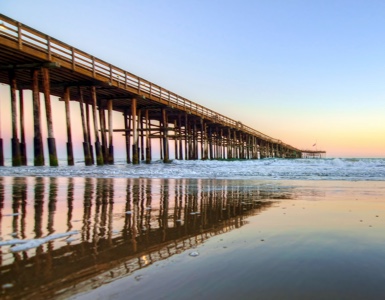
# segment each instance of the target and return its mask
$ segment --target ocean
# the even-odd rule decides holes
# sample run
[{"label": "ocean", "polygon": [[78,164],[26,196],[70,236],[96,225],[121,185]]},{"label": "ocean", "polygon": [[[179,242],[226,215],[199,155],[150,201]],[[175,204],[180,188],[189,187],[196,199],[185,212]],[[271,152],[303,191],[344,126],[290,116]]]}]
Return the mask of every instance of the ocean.
[{"label": "ocean", "polygon": [[126,164],[125,159],[117,159],[114,165],[96,166],[84,166],[83,161],[77,161],[75,166],[66,166],[66,160],[59,161],[60,166],[52,168],[48,166],[40,167],[10,167],[10,161],[6,162],[8,166],[0,169],[0,176],[47,176],[70,177],[129,178],[197,178],[206,179],[210,178],[227,179],[283,180],[327,180],[368,181],[385,180],[385,158],[340,158],[318,159],[272,159],[227,161],[213,160],[192,160],[186,161],[174,160],[170,163],[165,164],[159,160],[148,165],[143,163],[138,165]]},{"label": "ocean", "polygon": [[116,161],[114,165],[84,167],[83,161],[77,161],[75,166],[70,167],[61,159],[59,167],[11,167],[9,159],[0,172],[0,299],[235,299],[385,299],[385,159],[271,159],[236,161],[174,161],[166,164],[158,160],[150,164],[127,165],[124,159]]}]

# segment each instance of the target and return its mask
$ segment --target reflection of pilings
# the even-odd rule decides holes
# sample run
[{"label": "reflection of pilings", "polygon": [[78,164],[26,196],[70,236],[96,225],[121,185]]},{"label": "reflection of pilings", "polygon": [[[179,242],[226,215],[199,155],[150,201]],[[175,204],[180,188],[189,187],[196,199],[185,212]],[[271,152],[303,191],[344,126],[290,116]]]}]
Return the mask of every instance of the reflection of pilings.
[{"label": "reflection of pilings", "polygon": [[21,201],[21,193],[20,186],[16,183],[17,179],[18,178],[14,178],[13,180],[12,189],[12,211],[14,215],[13,217],[12,224],[12,228],[13,234],[19,234],[18,219],[20,214],[19,209]]},{"label": "reflection of pilings", "polygon": [[83,211],[84,209],[83,218],[82,237],[82,241],[86,241],[90,240],[91,236],[90,229],[91,231],[91,221],[92,211],[91,213],[92,207],[92,201],[94,194],[94,188],[93,179],[89,178],[85,178],[84,189],[84,198]]},{"label": "reflection of pilings", "polygon": [[[14,262],[0,267],[0,285],[9,282],[9,278],[18,278],[14,291],[18,296],[28,292],[28,296],[45,293],[60,293],[75,286],[80,287],[83,281],[95,275],[105,276],[109,269],[119,265],[124,261],[122,268],[128,273],[200,244],[212,236],[232,230],[244,224],[245,216],[257,213],[270,203],[261,204],[254,201],[268,194],[257,193],[258,187],[254,187],[249,192],[246,187],[229,185],[224,181],[212,180],[208,181],[186,179],[180,180],[123,179],[118,181],[111,179],[61,179],[55,178],[49,180],[47,233],[60,232],[65,228],[71,229],[77,225],[71,223],[73,211],[77,214],[74,204],[74,191],[84,186],[84,202],[83,225],[81,229],[82,239],[63,246],[61,241],[51,241],[47,244],[28,251],[14,255]],[[35,178],[35,185],[35,218],[35,236],[42,236],[41,229],[45,179]],[[28,189],[20,186],[26,182],[15,178],[14,199],[14,212],[22,212],[22,219],[25,215],[23,207],[23,194]],[[67,220],[57,215],[55,220],[56,200],[67,197]],[[66,182],[68,186],[61,196],[62,189],[57,189],[59,182]],[[126,203],[121,205],[113,201],[125,196]],[[3,198],[1,194],[4,184],[0,186],[0,205]],[[91,205],[95,198],[94,214],[92,214]],[[96,197],[94,198],[94,187],[96,187]],[[14,272],[7,272],[11,268]]]},{"label": "reflection of pilings", "polygon": [[56,210],[57,194],[57,178],[55,177],[50,177],[49,180],[49,185],[48,206],[48,215],[47,230],[49,234],[51,234],[55,231],[54,228],[54,219]]},{"label": "reflection of pilings", "polygon": [[71,231],[72,227],[72,222],[71,224],[72,218],[73,207],[74,195],[74,185],[73,178],[68,178],[67,195],[67,231]]},{"label": "reflection of pilings", "polygon": [[42,222],[43,210],[44,194],[45,186],[44,182],[44,178],[38,177],[35,178],[34,196],[35,220],[35,225],[34,230],[35,234],[35,238],[40,238],[42,235]]}]

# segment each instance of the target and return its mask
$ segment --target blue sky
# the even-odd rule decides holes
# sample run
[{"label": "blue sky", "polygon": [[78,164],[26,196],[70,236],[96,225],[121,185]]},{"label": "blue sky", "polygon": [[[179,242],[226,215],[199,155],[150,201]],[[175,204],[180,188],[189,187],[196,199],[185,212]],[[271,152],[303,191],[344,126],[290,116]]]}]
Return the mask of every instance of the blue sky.
[{"label": "blue sky", "polygon": [[318,147],[328,151],[328,157],[385,157],[385,1],[222,1],[125,1],[121,0],[101,1],[78,0],[54,1],[1,0],[0,12],[75,47],[173,91],[187,98],[250,126],[262,132],[300,148],[311,148],[316,141]]}]

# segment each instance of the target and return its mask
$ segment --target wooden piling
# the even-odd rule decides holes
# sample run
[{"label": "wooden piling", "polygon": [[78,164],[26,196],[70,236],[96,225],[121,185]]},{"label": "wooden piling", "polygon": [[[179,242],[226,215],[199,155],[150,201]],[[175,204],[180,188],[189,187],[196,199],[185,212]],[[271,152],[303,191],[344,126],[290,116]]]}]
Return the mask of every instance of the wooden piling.
[{"label": "wooden piling", "polygon": [[163,130],[163,154],[164,152],[163,162],[166,163],[170,162],[169,155],[168,135],[168,122],[167,113],[166,109],[162,109],[162,113],[163,127],[162,132]]},{"label": "wooden piling", "polygon": [[108,163],[110,164],[114,164],[114,159],[113,140],[113,121],[112,114],[113,104],[113,100],[109,100],[108,103],[108,114],[109,132],[109,139],[108,158]]},{"label": "wooden piling", "polygon": [[138,133],[139,133],[140,143],[139,152],[140,156],[140,160],[143,161],[145,160],[144,153],[145,148],[144,145],[144,141],[143,122],[144,122],[142,114],[142,109],[138,110],[138,128],[140,129]]},{"label": "wooden piling", "polygon": [[209,126],[208,131],[208,139],[209,147],[208,145],[209,149],[209,158],[210,160],[214,159],[213,154],[214,156],[213,149],[213,141],[212,128],[213,127]]},{"label": "wooden piling", "polygon": [[175,159],[178,160],[179,160],[178,153],[179,155],[178,146],[178,142],[177,125],[177,120],[174,120],[174,149]]},{"label": "wooden piling", "polygon": [[33,108],[34,130],[34,166],[44,166],[44,153],[42,137],[41,124],[40,100],[39,95],[39,84],[38,82],[39,70],[35,68],[32,72],[32,88]]},{"label": "wooden piling", "polygon": [[232,145],[231,136],[231,132],[230,128],[228,128],[227,133],[227,157],[228,159],[232,159]]},{"label": "wooden piling", "polygon": [[2,136],[1,119],[1,105],[0,107],[0,166],[4,166],[4,154],[3,141]]},{"label": "wooden piling", "polygon": [[0,166],[4,166],[4,153],[3,144],[3,140],[0,136]]},{"label": "wooden piling", "polygon": [[183,160],[183,151],[182,130],[182,113],[179,113],[178,118],[178,129],[179,145],[179,159],[182,160]]},{"label": "wooden piling", "polygon": [[131,121],[128,114],[127,110],[125,110],[123,116],[124,116],[125,134],[126,155],[126,162],[127,164],[131,163],[130,150],[131,148],[130,143],[131,137],[130,139],[131,132],[130,134],[131,125]]},{"label": "wooden piling", "polygon": [[48,135],[47,140],[49,156],[50,166],[58,166],[58,160],[57,156],[56,145],[53,130],[53,126],[51,106],[50,93],[50,86],[49,69],[47,68],[42,68],[43,82],[43,86],[45,105],[47,128]]},{"label": "wooden piling", "polygon": [[26,146],[25,133],[24,114],[24,100],[23,91],[21,88],[19,91],[19,100],[20,120],[20,141],[19,145],[20,147],[21,165],[27,166],[27,155]]},{"label": "wooden piling", "polygon": [[[95,162],[95,158],[94,156],[93,147],[91,141],[91,131],[90,126],[91,122],[90,118],[90,114],[89,109],[90,111],[90,105],[86,104],[85,103],[86,119],[86,127],[88,135],[87,134],[87,139],[89,150],[89,151],[91,158],[91,162],[92,166]],[[92,109],[92,104],[91,107]]]},{"label": "wooden piling", "polygon": [[186,112],[185,114],[185,127],[184,134],[185,132],[184,136],[185,150],[185,160],[189,160],[190,159],[188,153],[189,153],[188,148],[188,116]]},{"label": "wooden piling", "polygon": [[79,104],[80,108],[82,126],[83,136],[83,145],[84,161],[86,166],[89,166],[93,164],[91,154],[91,152],[88,135],[89,137],[89,132],[86,123],[84,112],[84,107],[83,92],[80,86],[78,89]]},{"label": "wooden piling", "polygon": [[151,125],[149,117],[149,110],[147,109],[145,110],[145,114],[146,130],[147,128],[146,135],[146,151],[145,159],[147,164],[151,163],[151,141],[150,139]]},{"label": "wooden piling", "polygon": [[98,123],[96,106],[97,104],[97,98],[95,85],[91,87],[92,101],[93,120],[94,126],[95,146],[96,161],[97,165],[102,165],[104,164],[103,155],[101,149],[101,147],[99,137],[99,130]]},{"label": "wooden piling", "polygon": [[137,120],[137,100],[134,98],[133,97],[131,106],[132,124],[133,139],[132,152],[132,163],[135,164],[139,164],[138,142]]},{"label": "wooden piling", "polygon": [[12,124],[12,137],[11,141],[12,147],[12,166],[20,166],[21,164],[20,148],[19,143],[18,135],[17,116],[16,94],[17,88],[17,84],[16,80],[15,71],[10,69],[9,73],[10,91],[11,104]]},{"label": "wooden piling", "polygon": [[202,159],[206,160],[207,158],[208,160],[209,151],[207,139],[207,125],[203,120],[202,123],[202,136],[203,150]]},{"label": "wooden piling", "polygon": [[67,162],[69,166],[73,166],[74,164],[73,148],[72,139],[71,125],[70,110],[69,104],[70,100],[70,89],[69,87],[65,87],[64,93],[65,109],[66,117],[67,137]]},{"label": "wooden piling", "polygon": [[195,120],[193,121],[192,136],[192,146],[193,144],[192,151],[193,149],[192,156],[195,161],[198,157],[198,151],[197,132],[197,125]]},{"label": "wooden piling", "polygon": [[102,105],[101,101],[99,101],[99,106],[98,104],[99,110],[100,130],[101,139],[102,145],[101,143],[101,147],[103,158],[104,164],[108,164],[108,155],[106,131],[105,111]]}]

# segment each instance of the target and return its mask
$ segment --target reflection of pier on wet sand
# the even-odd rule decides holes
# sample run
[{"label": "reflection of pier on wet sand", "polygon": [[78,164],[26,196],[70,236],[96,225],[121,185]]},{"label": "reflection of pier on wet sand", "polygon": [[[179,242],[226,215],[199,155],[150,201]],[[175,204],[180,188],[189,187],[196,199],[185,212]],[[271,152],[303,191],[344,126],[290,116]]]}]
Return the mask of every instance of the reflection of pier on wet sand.
[{"label": "reflection of pier on wet sand", "polygon": [[178,253],[193,248],[213,236],[233,230],[244,225],[246,216],[258,214],[273,203],[263,200],[279,196],[276,191],[269,191],[254,185],[249,186],[244,182],[235,183],[225,180],[195,180],[191,179],[169,180],[135,179],[41,178],[0,178],[0,234],[3,239],[0,243],[15,239],[31,240],[40,239],[60,233],[78,231],[74,235],[50,240],[36,247],[14,252],[11,244],[0,247],[0,264],[2,295],[14,298],[47,297],[66,297],[108,282]]}]

